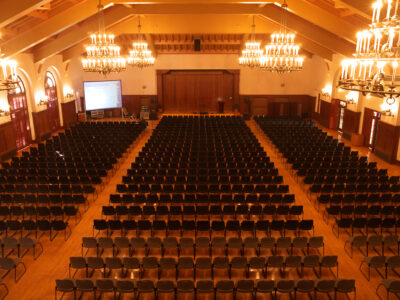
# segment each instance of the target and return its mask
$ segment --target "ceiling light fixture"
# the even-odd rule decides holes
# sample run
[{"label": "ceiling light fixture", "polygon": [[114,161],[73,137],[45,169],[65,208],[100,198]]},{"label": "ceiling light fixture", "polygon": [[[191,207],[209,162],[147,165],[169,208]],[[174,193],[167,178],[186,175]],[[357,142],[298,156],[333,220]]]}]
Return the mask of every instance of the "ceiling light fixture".
[{"label": "ceiling light fixture", "polygon": [[294,43],[295,33],[288,33],[287,26],[287,22],[288,6],[285,0],[281,6],[282,10],[281,16],[280,31],[278,32],[274,32],[271,36],[271,43],[265,46],[265,54],[260,61],[260,67],[265,70],[272,72],[283,73],[303,70],[304,56],[299,55],[300,45]]},{"label": "ceiling light fixture", "polygon": [[130,51],[130,55],[128,58],[128,64],[141,69],[141,68],[150,66],[154,65],[156,59],[152,56],[152,52],[148,49],[148,43],[144,41],[143,40],[143,36],[141,32],[140,15],[138,18],[138,40],[132,44],[133,48],[134,49]]},{"label": "ceiling light fixture", "polygon": [[6,91],[13,92],[17,87],[18,80],[17,75],[17,68],[18,64],[15,60],[11,60],[6,58],[4,58],[4,53],[3,55],[0,50],[0,66],[2,70],[2,76],[0,80],[0,91]]},{"label": "ceiling light fixture", "polygon": [[[342,61],[342,71],[338,86],[343,89],[361,92],[365,95],[369,93],[376,96],[380,96],[388,98],[398,97],[400,93],[398,88],[400,84],[397,74],[400,61],[400,18],[398,14],[399,0],[393,5],[394,0],[378,0],[372,5],[373,11],[372,22],[369,26],[369,28],[357,33],[357,41],[356,50],[351,59],[346,59]],[[386,13],[383,9],[386,3]]]},{"label": "ceiling light fixture", "polygon": [[100,0],[99,0],[98,9],[99,31],[98,33],[90,35],[91,41],[91,45],[86,46],[86,57],[82,61],[82,67],[85,72],[95,72],[106,75],[112,72],[120,72],[126,70],[126,59],[120,55],[120,47],[114,43],[114,35],[105,33],[104,16],[104,8]]},{"label": "ceiling light fixture", "polygon": [[260,47],[260,43],[255,41],[255,24],[254,15],[253,17],[253,23],[251,27],[251,40],[245,43],[245,48],[242,52],[242,56],[239,59],[239,63],[240,65],[247,66],[251,68],[260,66],[260,60],[263,55],[263,51]]}]

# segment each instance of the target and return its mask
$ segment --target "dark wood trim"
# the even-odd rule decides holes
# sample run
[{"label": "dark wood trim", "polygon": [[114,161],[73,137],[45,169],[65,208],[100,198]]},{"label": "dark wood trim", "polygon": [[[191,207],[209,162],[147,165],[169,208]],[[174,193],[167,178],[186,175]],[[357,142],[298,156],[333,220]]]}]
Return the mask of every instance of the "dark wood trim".
[{"label": "dark wood trim", "polygon": [[397,152],[400,134],[400,126],[395,126],[384,122],[379,119],[378,126],[376,136],[375,147],[374,151],[377,156],[386,161],[393,164],[397,161]]},{"label": "dark wood trim", "polygon": [[318,122],[323,126],[327,128],[329,127],[330,123],[331,107],[331,103],[323,100],[321,100],[321,104]]},{"label": "dark wood trim", "polygon": [[[240,105],[239,105],[241,113],[247,113],[248,111],[252,114],[264,114],[272,116],[287,115],[295,116],[300,115],[305,115],[311,118],[314,112],[316,97],[308,95],[273,95],[269,94],[263,95],[257,95],[241,94],[240,97]],[[244,99],[247,97],[250,98],[250,104],[245,103]]]},{"label": "dark wood trim", "polygon": [[32,115],[34,127],[35,131],[36,141],[40,141],[44,139],[51,134],[51,129],[49,123],[49,113],[47,109],[37,112],[32,112]]},{"label": "dark wood trim", "polygon": [[350,136],[354,133],[358,133],[361,115],[361,112],[358,112],[352,111],[346,108],[345,111],[343,121],[343,133]]},{"label": "dark wood trim", "polygon": [[1,124],[0,125],[0,161],[3,161],[8,159],[13,156],[16,152],[17,149],[15,139],[15,135],[14,126],[12,121],[11,121]]},{"label": "dark wood trim", "polygon": [[70,125],[72,125],[77,122],[77,116],[76,111],[75,100],[65,103],[61,103],[61,107],[63,120],[63,128],[65,129],[70,127]]}]

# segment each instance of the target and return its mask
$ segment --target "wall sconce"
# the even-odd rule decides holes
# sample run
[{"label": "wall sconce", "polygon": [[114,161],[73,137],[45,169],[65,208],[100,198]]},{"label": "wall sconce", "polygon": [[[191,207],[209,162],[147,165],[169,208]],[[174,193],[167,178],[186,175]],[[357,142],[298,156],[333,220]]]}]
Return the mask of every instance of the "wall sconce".
[{"label": "wall sconce", "polygon": [[321,95],[328,99],[332,98],[331,97],[332,86],[328,84],[321,90]]},{"label": "wall sconce", "polygon": [[347,94],[346,95],[345,97],[347,104],[354,104],[358,103],[358,92],[352,91]]},{"label": "wall sconce", "polygon": [[386,116],[393,117],[395,116],[392,105],[396,102],[396,99],[393,97],[387,97],[383,103],[382,103],[381,107],[381,111],[382,115]]},{"label": "wall sconce", "polygon": [[0,102],[0,117],[9,116],[10,114],[10,107],[8,103],[7,99],[1,99]]},{"label": "wall sconce", "polygon": [[0,109],[0,117],[9,116],[10,114],[10,112],[6,110]]},{"label": "wall sconce", "polygon": [[68,101],[71,101],[75,99],[73,94],[72,93],[68,93],[64,95],[64,99]]},{"label": "wall sconce", "polygon": [[63,90],[64,98],[65,100],[70,101],[75,100],[74,93],[74,91],[67,85],[65,86],[64,86]]},{"label": "wall sconce", "polygon": [[39,106],[46,106],[48,103],[48,98],[45,94],[44,92],[39,92],[37,93],[36,93],[35,97],[36,101],[36,105]]},{"label": "wall sconce", "polygon": [[39,106],[46,106],[48,103],[48,99],[41,99],[38,103]]}]

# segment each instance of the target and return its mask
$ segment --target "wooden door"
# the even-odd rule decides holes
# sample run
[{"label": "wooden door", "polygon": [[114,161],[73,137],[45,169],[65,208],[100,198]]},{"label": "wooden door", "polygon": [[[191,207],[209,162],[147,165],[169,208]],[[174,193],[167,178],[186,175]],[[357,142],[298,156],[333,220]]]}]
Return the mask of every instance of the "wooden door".
[{"label": "wooden door", "polygon": [[29,113],[27,103],[26,95],[24,86],[21,80],[19,78],[18,83],[18,87],[14,93],[8,93],[8,100],[10,107],[10,114],[12,121],[14,129],[15,135],[15,139],[17,150],[19,150],[31,144],[32,140],[31,130],[30,126]]},{"label": "wooden door", "polygon": [[367,108],[365,108],[364,113],[363,130],[364,140],[364,144],[368,147],[374,150],[378,129],[379,122],[381,115],[381,113],[377,111]]}]

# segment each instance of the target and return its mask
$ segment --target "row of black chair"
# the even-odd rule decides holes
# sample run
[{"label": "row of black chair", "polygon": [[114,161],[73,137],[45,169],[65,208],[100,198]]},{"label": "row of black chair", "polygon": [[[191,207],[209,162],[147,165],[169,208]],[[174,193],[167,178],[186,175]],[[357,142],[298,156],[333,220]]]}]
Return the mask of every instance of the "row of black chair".
[{"label": "row of black chair", "polygon": [[[179,205],[172,205],[169,207],[166,205],[152,205],[138,206],[140,205],[129,206],[119,205],[115,207],[113,206],[102,206],[102,215],[106,217],[111,216],[119,219],[124,216],[130,218],[141,219],[180,219],[184,220],[197,219],[213,219],[232,220],[255,219],[263,219],[266,217],[271,217],[278,216],[289,217],[293,216],[300,217],[303,213],[303,206],[299,206],[295,205],[291,206],[287,205],[267,205],[263,207],[259,205],[255,205],[249,206],[245,204],[234,206],[236,205],[213,205],[209,207],[208,205],[184,205],[183,208]],[[0,218],[2,214],[0,205]]]},{"label": "row of black chair", "polygon": [[[172,257],[157,258],[152,256],[144,257],[140,260],[135,257],[100,257],[70,257],[69,269],[86,270],[86,277],[89,277],[89,269],[95,270],[101,270],[104,278],[114,270],[120,270],[121,274],[133,270],[135,277],[142,279],[173,279],[177,280],[182,279],[198,280],[205,279],[236,279],[256,278],[263,279],[268,277],[268,271],[271,269],[278,269],[284,278],[289,269],[297,270],[298,277],[303,277],[305,268],[315,269],[320,268],[319,275],[316,271],[315,273],[319,279],[322,275],[322,269],[327,268],[333,273],[331,268],[337,268],[335,276],[338,279],[338,271],[339,265],[337,256],[279,256],[257,257],[233,257],[229,259],[228,257],[200,257],[195,260],[190,257],[179,257],[177,260]],[[290,273],[291,277],[297,277],[294,273]]]},{"label": "row of black chair", "polygon": [[[265,184],[233,184],[232,186],[229,184],[209,184],[211,185],[204,184],[200,184],[196,186],[196,184],[180,184],[164,184],[161,188],[161,184],[127,184],[129,185],[122,184],[118,184],[116,190],[119,193],[193,193],[206,193],[204,194],[213,193],[217,194],[224,193],[289,193],[289,185]],[[1,184],[0,186],[0,193],[1,191]]]},{"label": "row of black chair", "polygon": [[244,204],[259,205],[263,206],[268,205],[280,205],[278,204],[287,205],[295,203],[295,198],[294,194],[269,194],[265,193],[259,194],[252,193],[242,194],[234,193],[236,194],[203,194],[183,193],[161,194],[110,194],[109,203],[112,204],[133,204],[142,206],[146,204],[157,205],[170,205],[168,204],[177,205],[207,205]]},{"label": "row of black chair", "polygon": [[324,245],[323,236],[317,237],[280,237],[276,238],[272,237],[265,237],[260,239],[249,237],[244,239],[238,238],[230,238],[227,240],[223,237],[215,237],[211,240],[206,237],[200,237],[195,240],[189,237],[178,238],[174,237],[166,237],[162,239],[157,237],[151,237],[147,239],[142,238],[114,237],[116,238],[106,237],[95,238],[93,237],[82,237],[82,256],[84,256],[84,249],[87,249],[86,253],[91,249],[96,250],[97,256],[101,255],[107,249],[111,249],[114,257],[122,250],[127,250],[129,256],[141,257],[156,253],[161,256],[166,257],[181,257],[188,256],[192,257],[215,256],[266,256],[270,254],[277,254],[278,250],[286,250],[293,255],[294,250],[301,250],[304,255],[307,251],[308,256],[311,250],[317,250],[322,249],[324,255]]},{"label": "row of black chair", "polygon": [[[114,294],[114,299],[123,295],[130,295],[138,300],[142,300],[150,298],[157,300],[181,300],[185,299],[192,300],[196,299],[207,300],[232,300],[237,299],[248,300],[261,297],[263,298],[269,295],[275,300],[278,300],[278,294],[294,294],[296,299],[296,294],[314,294],[314,300],[320,294],[326,295],[331,293],[335,295],[354,293],[354,299],[356,299],[356,292],[355,281],[351,279],[323,280],[312,280],[306,279],[297,281],[284,279],[278,280],[238,280],[235,286],[234,281],[225,280],[219,281],[215,284],[212,280],[201,280],[196,282],[189,280],[179,280],[175,283],[169,280],[162,280],[154,282],[153,280],[123,280],[101,279],[94,280],[90,279],[56,279],[55,294],[57,300],[57,292],[66,293],[72,293],[76,299],[76,294],[93,293],[95,299],[97,293],[110,293]],[[396,284],[392,284],[394,290],[400,283],[400,282]]]},{"label": "row of black chair", "polygon": [[99,232],[104,232],[107,236],[112,234],[115,230],[121,233],[133,231],[138,236],[147,236],[156,235],[165,236],[169,235],[176,236],[205,236],[209,237],[216,236],[234,236],[251,237],[255,236],[259,237],[266,236],[270,236],[274,233],[278,233],[284,236],[292,232],[295,235],[299,235],[303,232],[314,233],[314,229],[313,220],[272,220],[246,221],[238,222],[240,221],[228,220],[225,225],[225,221],[197,221],[185,220],[181,222],[178,220],[169,221],[159,220],[149,221],[151,220],[140,220],[136,222],[135,220],[113,220],[95,219],[93,227],[93,235],[95,235],[95,230]]}]

